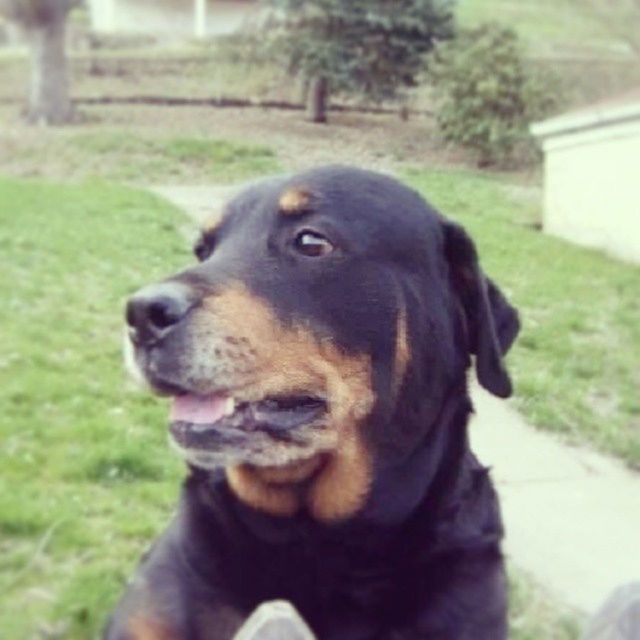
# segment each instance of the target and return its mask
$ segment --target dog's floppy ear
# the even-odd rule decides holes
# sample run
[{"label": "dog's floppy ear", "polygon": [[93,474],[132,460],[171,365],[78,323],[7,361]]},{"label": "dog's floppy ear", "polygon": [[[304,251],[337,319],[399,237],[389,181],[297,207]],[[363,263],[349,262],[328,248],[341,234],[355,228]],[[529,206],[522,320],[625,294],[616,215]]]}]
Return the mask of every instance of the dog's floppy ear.
[{"label": "dog's floppy ear", "polygon": [[504,365],[502,356],[507,352],[518,333],[520,326],[517,312],[507,301],[491,280],[485,276],[480,268],[474,243],[462,227],[448,221],[443,221],[445,241],[445,254],[450,267],[452,285],[462,304],[467,326],[469,351],[476,356],[476,370],[478,379],[481,385],[496,396],[507,397],[511,395],[512,387],[510,379]]}]

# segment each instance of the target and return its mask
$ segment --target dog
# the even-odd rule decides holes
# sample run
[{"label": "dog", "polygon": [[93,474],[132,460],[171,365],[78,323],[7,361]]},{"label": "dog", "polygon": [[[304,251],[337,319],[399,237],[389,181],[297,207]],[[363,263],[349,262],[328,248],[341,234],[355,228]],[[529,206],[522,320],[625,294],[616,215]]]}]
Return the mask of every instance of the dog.
[{"label": "dog", "polygon": [[505,576],[500,544],[503,533],[497,497],[487,472],[470,451],[466,427],[472,409],[466,375],[473,364],[480,384],[499,398],[511,395],[511,382],[502,359],[519,331],[518,313],[480,268],[474,244],[463,228],[441,215],[414,191],[388,176],[345,166],[328,166],[254,183],[228,203],[218,224],[204,229],[195,247],[198,263],[157,284],[143,288],[128,300],[126,314],[131,355],[136,368],[155,392],[171,396],[170,441],[187,463],[188,473],[175,517],[145,557],[109,622],[104,637],[108,640],[222,640],[231,639],[254,609],[267,600],[282,599],[291,602],[320,640],[499,640],[507,636]]}]

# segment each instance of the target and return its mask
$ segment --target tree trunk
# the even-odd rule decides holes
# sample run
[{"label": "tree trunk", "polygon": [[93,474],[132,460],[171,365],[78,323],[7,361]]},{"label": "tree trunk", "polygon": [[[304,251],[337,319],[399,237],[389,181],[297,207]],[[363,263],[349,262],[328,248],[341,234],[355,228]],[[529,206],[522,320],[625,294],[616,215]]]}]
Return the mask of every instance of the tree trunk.
[{"label": "tree trunk", "polygon": [[30,122],[41,124],[55,125],[67,123],[73,119],[73,107],[69,97],[69,93],[65,47],[65,13],[45,24],[33,25],[28,32],[31,50],[31,82],[27,117]]},{"label": "tree trunk", "polygon": [[307,94],[307,117],[311,122],[318,123],[327,123],[327,106],[329,90],[327,78],[316,76],[310,79]]}]

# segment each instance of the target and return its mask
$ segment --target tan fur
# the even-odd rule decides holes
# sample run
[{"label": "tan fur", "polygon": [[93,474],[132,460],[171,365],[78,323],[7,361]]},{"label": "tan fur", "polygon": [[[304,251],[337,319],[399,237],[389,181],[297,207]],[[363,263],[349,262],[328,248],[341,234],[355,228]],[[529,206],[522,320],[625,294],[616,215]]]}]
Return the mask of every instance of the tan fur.
[{"label": "tan fur", "polygon": [[[214,297],[205,298],[200,312],[194,319],[196,334],[200,336],[199,344],[215,335],[214,341],[227,343],[231,337],[235,358],[224,357],[224,380],[219,375],[210,377],[229,387],[238,401],[255,401],[271,395],[284,395],[302,393],[324,397],[328,404],[328,414],[319,427],[308,435],[308,447],[303,451],[295,451],[295,458],[287,458],[286,451],[273,453],[287,463],[309,458],[321,451],[328,451],[328,461],[300,495],[299,488],[273,485],[268,473],[261,475],[246,465],[234,465],[226,471],[230,485],[239,498],[259,509],[283,515],[293,513],[305,502],[320,519],[344,518],[359,509],[367,491],[371,473],[371,460],[357,431],[372,409],[374,397],[371,385],[371,362],[367,355],[346,355],[330,340],[320,340],[305,325],[284,326],[265,302],[250,293],[242,287],[236,286]],[[198,349],[198,357],[206,357],[206,350]],[[299,482],[297,475],[291,482]],[[279,447],[292,446],[280,443]]]},{"label": "tan fur", "polygon": [[311,202],[311,196],[309,192],[299,187],[291,187],[284,192],[280,197],[278,204],[279,212],[285,215],[294,215],[303,213],[309,209]]},{"label": "tan fur", "polygon": [[219,226],[218,222],[212,221],[208,221],[202,226],[201,231],[202,235],[206,237],[214,236],[216,233]]},{"label": "tan fur", "polygon": [[196,606],[194,614],[195,628],[197,631],[197,638],[200,640],[218,640],[221,638],[235,638],[236,634],[243,625],[246,619],[246,614],[242,613],[231,605],[221,602],[217,602],[214,607],[205,599]]},{"label": "tan fur", "polygon": [[224,211],[217,211],[213,213],[207,214],[207,216],[201,224],[201,230],[202,234],[207,236],[214,235],[217,231],[220,225],[221,220],[224,214]]},{"label": "tan fur", "polygon": [[395,392],[397,393],[401,386],[410,360],[411,354],[408,338],[408,333],[406,313],[403,309],[398,315],[396,326],[396,340],[395,357],[394,380]]},{"label": "tan fur", "polygon": [[262,482],[273,484],[283,484],[300,483],[309,479],[322,465],[325,457],[321,454],[316,454],[309,458],[283,465],[277,466],[272,466],[255,467],[254,472]]},{"label": "tan fur", "polygon": [[[305,392],[326,397],[330,410],[331,422],[343,424],[366,417],[373,404],[370,358],[365,355],[351,356],[340,351],[332,340],[316,338],[307,327],[300,325],[284,326],[265,302],[238,285],[218,295],[204,298],[201,312],[194,317],[195,331],[199,342],[209,339],[219,343],[232,340],[221,357],[224,361],[224,378],[217,381],[234,390],[233,396],[239,401],[257,401],[269,395],[285,395]],[[199,346],[199,350],[207,355],[206,349]]]},{"label": "tan fur", "polygon": [[129,637],[133,640],[180,640],[170,632],[162,621],[152,618],[147,614],[137,614],[131,621],[128,626]]},{"label": "tan fur", "polygon": [[332,453],[326,466],[311,487],[306,497],[306,502],[310,512],[319,520],[326,521],[340,520],[349,517],[362,507],[369,492],[372,479],[372,462],[370,453],[364,444],[356,424],[351,424],[342,436],[339,450]]},{"label": "tan fur", "polygon": [[239,465],[227,468],[226,474],[229,485],[239,499],[257,509],[281,516],[292,516],[297,512],[300,506],[300,500],[295,487],[286,486],[280,487],[261,481],[252,468],[246,465]]}]

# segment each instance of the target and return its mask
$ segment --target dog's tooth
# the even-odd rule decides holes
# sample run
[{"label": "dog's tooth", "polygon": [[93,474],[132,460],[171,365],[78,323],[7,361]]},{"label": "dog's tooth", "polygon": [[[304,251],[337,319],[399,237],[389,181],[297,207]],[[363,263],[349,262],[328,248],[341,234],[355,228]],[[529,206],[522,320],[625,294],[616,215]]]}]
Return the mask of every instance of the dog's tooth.
[{"label": "dog's tooth", "polygon": [[233,397],[229,397],[226,401],[224,412],[224,416],[229,416],[233,414],[235,410],[235,401]]}]

